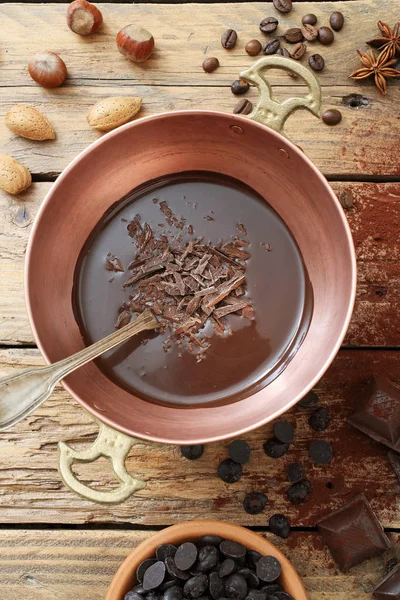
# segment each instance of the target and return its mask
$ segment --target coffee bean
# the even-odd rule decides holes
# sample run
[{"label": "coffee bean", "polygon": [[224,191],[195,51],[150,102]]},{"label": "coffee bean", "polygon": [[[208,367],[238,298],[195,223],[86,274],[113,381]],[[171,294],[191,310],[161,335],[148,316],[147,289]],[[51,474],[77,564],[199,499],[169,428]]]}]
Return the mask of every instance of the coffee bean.
[{"label": "coffee bean", "polygon": [[298,42],[300,43],[295,44],[292,49],[290,53],[291,58],[295,59],[296,60],[300,60],[304,55],[306,51],[306,47],[302,42]]},{"label": "coffee bean", "polygon": [[309,494],[309,490],[307,485],[302,481],[301,482],[295,483],[288,488],[287,492],[288,498],[291,503],[296,505],[301,504],[305,502]]},{"label": "coffee bean", "polygon": [[273,0],[273,4],[276,10],[277,10],[282,13],[287,13],[291,11],[292,9],[292,0]]},{"label": "coffee bean", "polygon": [[207,73],[210,73],[214,71],[218,68],[220,63],[219,62],[218,58],[214,57],[208,57],[203,61],[202,66],[203,70]]},{"label": "coffee bean", "polygon": [[238,79],[233,82],[231,86],[231,90],[234,95],[241,95],[247,92],[249,88],[249,83],[242,79]]},{"label": "coffee bean", "polygon": [[164,562],[160,561],[156,561],[154,564],[147,568],[144,574],[143,581],[143,586],[146,591],[152,590],[160,586],[163,581],[165,576],[166,568]]},{"label": "coffee bean", "polygon": [[276,535],[284,539],[288,538],[290,534],[290,524],[288,520],[284,515],[280,514],[274,514],[269,520],[269,526],[272,532]]},{"label": "coffee bean", "polygon": [[208,586],[208,578],[206,574],[200,573],[189,579],[186,582],[183,589],[184,594],[187,598],[196,599],[200,597],[204,593]]},{"label": "coffee bean", "polygon": [[340,111],[336,109],[329,109],[322,114],[321,117],[324,123],[331,126],[337,125],[342,119],[342,115]]},{"label": "coffee bean", "polygon": [[314,440],[310,443],[309,450],[309,457],[317,464],[321,465],[330,463],[332,459],[333,453],[331,445],[327,442],[323,440]]},{"label": "coffee bean", "polygon": [[277,28],[278,24],[278,20],[274,17],[267,17],[262,20],[259,25],[260,30],[264,33],[270,33],[274,32]]},{"label": "coffee bean", "polygon": [[224,540],[220,545],[220,551],[227,557],[236,560],[246,556],[246,548],[241,544],[232,540]]},{"label": "coffee bean", "polygon": [[229,458],[223,460],[220,464],[218,468],[218,476],[226,483],[235,483],[241,479],[242,473],[242,466],[238,463]]},{"label": "coffee bean", "polygon": [[200,444],[198,445],[197,445],[180,446],[181,455],[190,460],[194,460],[199,459],[202,455],[204,451],[204,445]]},{"label": "coffee bean", "polygon": [[250,568],[255,569],[258,562],[262,555],[258,552],[253,550],[249,550],[247,553],[247,564],[248,564]]},{"label": "coffee bean", "polygon": [[258,39],[253,39],[248,42],[245,47],[245,50],[249,56],[255,56],[259,54],[262,48],[262,46]]},{"label": "coffee bean", "polygon": [[219,576],[222,578],[227,576],[233,573],[236,569],[236,565],[233,559],[231,558],[226,558],[221,564],[219,570]]},{"label": "coffee bean", "polygon": [[172,578],[181,580],[185,580],[189,579],[190,575],[190,574],[182,570],[175,564],[175,560],[171,557],[167,557],[164,562],[168,573]]},{"label": "coffee bean", "polygon": [[196,561],[198,552],[195,544],[191,542],[185,542],[178,547],[174,558],[175,563],[177,567],[183,571],[190,569]]},{"label": "coffee bean", "polygon": [[251,492],[246,495],[243,502],[243,506],[246,512],[253,515],[261,513],[265,507],[267,502],[267,496],[260,492]]},{"label": "coffee bean", "polygon": [[168,556],[173,557],[174,557],[177,550],[176,546],[175,546],[171,544],[161,544],[156,550],[156,556],[159,561],[165,561],[165,560]]},{"label": "coffee bean", "polygon": [[[298,405],[304,408],[311,408],[317,406],[319,403],[319,399],[318,395],[314,392],[310,391],[299,401]],[[316,56],[320,56],[318,55],[313,55]]]},{"label": "coffee bean", "polygon": [[235,47],[237,40],[237,35],[236,31],[232,29],[228,29],[222,34],[221,38],[221,42],[222,46],[226,49],[231,49]]},{"label": "coffee bean", "polygon": [[290,55],[289,51],[285,48],[280,47],[276,54],[278,54],[285,57],[289,58],[290,56]]},{"label": "coffee bean", "polygon": [[209,589],[211,597],[215,600],[224,597],[224,583],[222,579],[218,573],[213,572],[209,576]]},{"label": "coffee bean", "polygon": [[334,11],[330,16],[330,22],[331,28],[335,31],[340,31],[342,28],[344,24],[344,17],[342,13],[338,11]]},{"label": "coffee bean", "polygon": [[243,98],[238,101],[235,105],[233,111],[234,114],[241,114],[246,115],[251,113],[253,109],[253,105],[251,101],[248,100]]},{"label": "coffee bean", "polygon": [[313,26],[309,24],[307,24],[303,26],[301,30],[303,35],[306,40],[311,42],[315,41],[318,37],[318,30]]},{"label": "coffee bean", "polygon": [[274,438],[265,441],[263,448],[265,453],[272,458],[279,458],[286,454],[289,449],[290,444],[280,442]]},{"label": "coffee bean", "polygon": [[[311,55],[309,59],[309,63],[312,69],[316,71],[321,71],[323,70],[325,66],[325,62],[323,58],[320,54],[313,54],[315,55]],[[314,392],[310,392],[311,395]],[[301,400],[299,404],[301,405]]]},{"label": "coffee bean", "polygon": [[225,582],[225,594],[227,598],[231,598],[235,600],[244,600],[247,595],[247,583],[244,577],[240,574],[234,573],[227,578]]},{"label": "coffee bean", "polygon": [[316,15],[311,13],[304,16],[303,16],[302,20],[302,24],[304,25],[308,24],[310,25],[314,25],[317,23],[317,19]]},{"label": "coffee bean", "polygon": [[324,27],[319,28],[318,33],[319,40],[321,44],[326,45],[330,45],[334,40],[334,34],[332,30],[328,27],[324,26]]},{"label": "coffee bean", "polygon": [[250,448],[248,444],[243,440],[235,440],[230,444],[228,449],[230,457],[235,461],[241,464],[245,464],[249,462],[250,456]]},{"label": "coffee bean", "polygon": [[330,420],[330,416],[328,408],[322,406],[313,411],[314,412],[310,415],[309,422],[311,428],[315,430],[320,432],[325,430],[329,426]]},{"label": "coffee bean", "polygon": [[251,589],[247,591],[247,596],[245,600],[267,600],[267,595],[266,593],[256,589]]},{"label": "coffee bean", "polygon": [[156,558],[148,558],[150,559],[146,559],[140,563],[136,571],[136,578],[141,584],[143,581],[144,575],[147,569],[158,561],[157,560]]},{"label": "coffee bean", "polygon": [[279,561],[275,557],[271,556],[263,556],[257,564],[256,572],[258,577],[263,581],[268,583],[276,581],[281,573],[281,565]]},{"label": "coffee bean", "polygon": [[302,465],[298,463],[290,463],[288,466],[288,479],[291,483],[295,483],[304,479],[304,470]]},{"label": "coffee bean", "polygon": [[280,40],[276,38],[267,41],[263,46],[263,53],[266,55],[271,55],[276,53],[280,47]]},{"label": "coffee bean", "polygon": [[173,585],[166,589],[164,593],[161,598],[161,600],[182,600],[183,598],[183,593],[181,589],[174,583],[176,582],[169,582],[167,583],[172,583]]},{"label": "coffee bean", "polygon": [[274,423],[273,430],[275,438],[281,442],[289,444],[293,442],[294,436],[294,428],[289,422],[285,421],[278,421]]},{"label": "coffee bean", "polygon": [[224,538],[221,537],[216,535],[205,535],[200,538],[199,537],[198,543],[200,544],[213,545],[218,546],[222,542]]},{"label": "coffee bean", "polygon": [[217,564],[219,559],[219,551],[216,546],[212,545],[207,545],[200,548],[198,552],[198,557],[196,565],[197,572],[207,572],[214,568]]},{"label": "coffee bean", "polygon": [[284,34],[285,39],[289,42],[291,43],[295,43],[299,42],[303,39],[303,35],[301,29],[297,27],[292,27],[294,28],[289,28]]}]

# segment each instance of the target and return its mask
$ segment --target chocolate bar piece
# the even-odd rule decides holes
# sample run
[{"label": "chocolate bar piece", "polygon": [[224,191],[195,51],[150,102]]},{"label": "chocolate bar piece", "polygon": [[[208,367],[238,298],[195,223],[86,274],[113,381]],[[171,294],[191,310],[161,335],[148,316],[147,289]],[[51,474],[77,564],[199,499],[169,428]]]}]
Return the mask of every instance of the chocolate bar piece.
[{"label": "chocolate bar piece", "polygon": [[395,473],[400,483],[400,454],[397,453],[391,450],[388,454],[388,458]]},{"label": "chocolate bar piece", "polygon": [[378,585],[372,592],[373,597],[379,600],[398,600],[400,597],[400,565],[399,565],[389,573]]},{"label": "chocolate bar piece", "polygon": [[318,524],[319,530],[334,559],[341,571],[345,572],[367,559],[378,556],[391,546],[391,544],[365,496],[361,494],[356,496],[350,501],[323,519]]},{"label": "chocolate bar piece", "polygon": [[373,439],[388,446],[396,451],[400,451],[400,388],[384,377],[379,376],[375,376],[368,386],[355,411],[348,419],[349,423],[363,432]]}]

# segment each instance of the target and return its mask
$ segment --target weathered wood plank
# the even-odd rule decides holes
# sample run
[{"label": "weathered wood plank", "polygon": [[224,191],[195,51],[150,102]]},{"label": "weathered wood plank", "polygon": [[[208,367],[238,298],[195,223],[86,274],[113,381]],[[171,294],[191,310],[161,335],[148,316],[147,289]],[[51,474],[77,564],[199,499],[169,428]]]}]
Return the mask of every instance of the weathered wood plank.
[{"label": "weathered wood plank", "polygon": [[[400,184],[344,183],[331,183],[336,192],[347,190],[353,192],[355,207],[346,212],[354,237],[358,261],[359,282],[355,312],[345,343],[357,346],[398,346],[400,338],[400,275],[398,235],[400,228]],[[0,343],[7,345],[34,343],[26,314],[23,291],[23,265],[26,246],[32,221],[51,183],[34,183],[31,188],[17,199],[0,192],[0,210],[3,217],[0,222],[0,270],[2,274],[0,281]]]},{"label": "weathered wood plank", "polygon": [[[79,407],[60,386],[49,400],[32,415],[8,432],[0,434],[0,511],[2,523],[60,523],[130,522],[150,525],[164,525],[195,518],[210,518],[225,519],[245,525],[265,526],[270,515],[279,512],[287,514],[295,526],[313,526],[320,517],[357,493],[365,492],[384,526],[400,527],[399,485],[387,459],[387,449],[346,424],[346,418],[353,410],[361,389],[375,371],[400,382],[400,351],[380,351],[346,350],[341,352],[317,387],[322,403],[331,409],[332,425],[322,434],[313,433],[308,424],[309,411],[298,408],[288,412],[287,417],[296,427],[296,442],[286,456],[277,460],[270,459],[263,452],[262,443],[271,436],[272,425],[265,426],[245,436],[252,449],[251,461],[245,466],[242,479],[234,485],[224,484],[216,475],[217,465],[227,454],[228,441],[207,445],[202,459],[190,462],[181,456],[178,447],[138,443],[128,458],[127,466],[130,471],[148,482],[146,489],[117,506],[96,505],[78,497],[64,487],[57,471],[57,441],[66,440],[77,448],[93,440],[96,428],[90,416]],[[292,506],[287,499],[286,465],[294,461],[302,462],[314,488],[314,495],[303,506]],[[36,349],[0,351],[1,375],[6,375],[29,365],[40,365],[42,361]],[[76,465],[76,472],[82,479],[95,487],[114,486],[108,462],[100,460],[91,465]],[[331,442],[334,449],[334,459],[328,467],[313,467],[308,457],[308,446],[311,439],[320,437]],[[270,499],[265,512],[255,516],[248,515],[241,506],[247,491],[264,491]]]},{"label": "weathered wood plank", "polygon": [[[130,550],[152,535],[153,531],[68,531],[0,530],[0,583],[3,597],[7,600],[20,600],[21,596],[32,600],[69,600],[73,598],[92,600],[103,598],[115,572]],[[323,546],[318,532],[306,533],[294,532],[286,542],[268,533],[261,532],[262,536],[267,538],[282,550],[293,563],[303,580],[311,600],[323,600],[328,597],[333,600],[367,600],[371,597],[368,592],[385,574],[385,564],[389,557],[395,556],[395,551],[389,551],[384,556],[364,563],[345,575],[338,572],[327,550]],[[392,534],[391,538],[395,546],[399,536]]]},{"label": "weathered wood plank", "polygon": [[[0,111],[0,148],[20,160],[35,174],[59,173],[77,153],[99,136],[88,129],[85,117],[89,106],[101,97],[122,94],[135,94],[143,97],[145,114],[185,108],[211,108],[230,112],[235,102],[229,87],[240,71],[254,61],[243,50],[247,40],[260,34],[258,24],[262,17],[275,11],[263,3],[244,4],[217,5],[159,5],[156,10],[150,5],[102,5],[106,22],[103,33],[83,40],[68,30],[65,23],[65,5],[28,5],[10,4],[0,5],[0,17],[4,26],[6,52],[0,55],[1,80],[3,101]],[[307,154],[326,175],[400,175],[395,121],[399,119],[396,108],[400,95],[400,86],[395,82],[390,87],[390,94],[383,98],[369,80],[357,85],[347,77],[357,63],[355,49],[363,46],[364,40],[374,35],[381,8],[379,0],[372,0],[367,3],[357,0],[353,2],[303,3],[287,16],[278,15],[281,25],[277,33],[281,36],[287,26],[298,24],[303,13],[314,10],[323,24],[333,9],[343,9],[347,20],[346,27],[338,35],[334,45],[320,49],[318,43],[312,47],[313,52],[322,51],[328,67],[318,76],[324,91],[324,107],[340,107],[345,117],[339,127],[328,128],[309,113],[297,112],[288,122],[287,133]],[[30,103],[44,111],[54,123],[58,136],[55,142],[40,144],[17,138],[8,131],[2,118],[8,108],[17,102]],[[132,20],[149,28],[157,36],[157,53],[143,66],[134,65],[122,57],[115,48],[114,37],[119,28]],[[60,52],[69,67],[70,77],[62,88],[49,91],[38,87],[27,74],[26,65],[30,55],[46,47]],[[281,98],[304,92],[300,82],[281,74],[271,80],[279,86],[276,94]],[[229,25],[240,31],[238,47],[230,52],[223,50],[219,41],[221,33]],[[362,111],[343,105],[343,98],[356,92],[366,95],[368,104]],[[218,55],[222,66],[213,75],[206,75],[200,67],[205,55]],[[397,0],[388,0],[385,6],[385,20],[393,22],[398,18]]]}]

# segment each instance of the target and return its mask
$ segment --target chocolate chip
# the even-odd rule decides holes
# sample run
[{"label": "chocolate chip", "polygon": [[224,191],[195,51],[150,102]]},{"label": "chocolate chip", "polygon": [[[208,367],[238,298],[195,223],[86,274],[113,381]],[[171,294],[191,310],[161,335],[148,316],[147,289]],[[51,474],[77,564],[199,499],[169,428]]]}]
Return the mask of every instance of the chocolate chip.
[{"label": "chocolate chip", "polygon": [[319,397],[315,392],[311,391],[305,395],[299,402],[298,405],[304,408],[311,408],[317,406],[319,403]]},{"label": "chocolate chip", "polygon": [[294,600],[292,596],[286,592],[284,591],[277,591],[274,595],[276,599],[277,600]]},{"label": "chocolate chip", "polygon": [[220,545],[220,550],[226,557],[231,558],[235,560],[246,556],[246,548],[241,544],[232,540],[224,540]]},{"label": "chocolate chip", "polygon": [[329,411],[327,407],[321,406],[312,412],[309,419],[309,423],[312,429],[320,432],[325,430],[329,426],[330,420],[330,416]]},{"label": "chocolate chip", "polygon": [[262,46],[260,42],[256,39],[255,39],[248,41],[245,47],[245,50],[247,54],[251,56],[255,56],[259,54],[261,50]]},{"label": "chocolate chip", "polygon": [[227,598],[231,598],[235,600],[244,600],[247,595],[247,583],[244,577],[240,574],[234,573],[227,578],[225,582],[225,594]]},{"label": "chocolate chip", "polygon": [[314,54],[309,57],[309,63],[311,67],[314,71],[321,71],[323,70],[325,66],[325,62],[323,58],[320,54]]},{"label": "chocolate chip", "polygon": [[248,444],[243,440],[234,440],[229,446],[228,452],[230,457],[235,461],[241,464],[245,464],[249,462],[250,456],[250,448]]},{"label": "chocolate chip", "polygon": [[319,28],[318,33],[319,40],[321,44],[326,45],[330,45],[334,40],[334,34],[332,30],[328,27],[323,27]]},{"label": "chocolate chip", "polygon": [[260,30],[264,33],[270,33],[274,32],[277,28],[278,24],[278,20],[274,17],[267,17],[262,20],[259,25]]},{"label": "chocolate chip", "polygon": [[235,483],[241,479],[242,473],[242,466],[238,463],[229,458],[223,460],[220,464],[218,468],[218,476],[226,483]]},{"label": "chocolate chip", "polygon": [[342,13],[338,11],[334,11],[330,16],[330,22],[331,28],[335,31],[340,31],[342,28],[344,24],[344,17]]},{"label": "chocolate chip", "polygon": [[274,423],[273,429],[274,435],[280,442],[284,443],[289,444],[293,441],[294,437],[294,428],[289,422],[285,421],[278,421]]},{"label": "chocolate chip", "polygon": [[175,563],[177,567],[183,571],[190,569],[196,561],[198,552],[195,544],[191,542],[185,542],[178,547],[174,558]]},{"label": "chocolate chip", "polygon": [[310,443],[309,450],[309,457],[317,464],[327,464],[331,462],[333,455],[332,447],[329,443],[323,440],[314,440]]},{"label": "chocolate chip", "polygon": [[281,572],[281,565],[279,561],[275,557],[271,556],[264,556],[257,562],[256,572],[258,577],[263,581],[268,583],[273,582],[280,576]]},{"label": "chocolate chip", "polygon": [[140,563],[136,571],[136,578],[141,584],[143,581],[144,575],[147,569],[158,561],[157,560],[156,558],[148,558],[150,559],[146,559]]},{"label": "chocolate chip", "polygon": [[261,590],[267,594],[267,596],[272,596],[277,592],[282,591],[283,589],[279,584],[273,583],[275,584],[268,584],[262,587]]},{"label": "chocolate chip", "polygon": [[231,86],[231,90],[234,95],[240,95],[246,93],[249,89],[249,83],[242,79],[238,79],[233,82]]},{"label": "chocolate chip", "polygon": [[265,442],[263,447],[265,452],[269,457],[277,459],[283,456],[289,450],[290,444],[286,443],[282,443],[274,438],[271,438]]},{"label": "chocolate chip", "polygon": [[332,126],[336,125],[340,123],[342,119],[342,115],[340,111],[336,109],[327,109],[321,116],[322,119],[324,123],[330,126]]},{"label": "chocolate chip", "polygon": [[164,593],[161,598],[161,600],[182,600],[183,598],[183,593],[181,589],[176,585],[175,586],[175,582],[169,582],[167,583],[172,583],[173,585],[166,589]]},{"label": "chocolate chip", "polygon": [[246,495],[243,502],[243,506],[246,512],[253,515],[261,513],[265,507],[267,502],[267,496],[260,492],[251,492]]},{"label": "chocolate chip", "polygon": [[309,488],[303,481],[292,484],[287,491],[288,498],[291,503],[296,505],[301,504],[305,502],[309,494]]},{"label": "chocolate chip", "polygon": [[205,535],[200,538],[199,537],[198,543],[201,544],[212,545],[219,546],[219,544],[225,539],[221,537],[216,535]]},{"label": "chocolate chip", "polygon": [[142,585],[137,585],[131,590],[134,592],[140,595],[142,595],[146,593]]},{"label": "chocolate chip", "polygon": [[276,53],[280,46],[280,40],[276,38],[275,38],[268,40],[263,46],[263,53],[266,55],[271,55]]},{"label": "chocolate chip", "polygon": [[217,564],[219,559],[219,551],[215,545],[205,545],[199,549],[198,554],[198,559],[196,564],[196,568],[198,572],[207,572],[214,568]]},{"label": "chocolate chip", "polygon": [[203,61],[202,66],[203,70],[207,73],[210,73],[214,71],[218,68],[220,63],[219,62],[218,58],[214,57],[208,57]]},{"label": "chocolate chip", "polygon": [[215,600],[224,597],[224,583],[222,579],[218,573],[213,572],[209,576],[209,589],[211,597]]},{"label": "chocolate chip", "polygon": [[132,589],[131,591],[127,592],[124,597],[124,600],[143,600],[141,595],[136,592],[135,593]]},{"label": "chocolate chip", "polygon": [[236,45],[237,39],[237,35],[236,31],[232,29],[228,29],[222,34],[221,38],[221,42],[222,46],[226,49],[232,49]]},{"label": "chocolate chip", "polygon": [[250,589],[249,591],[248,589],[246,600],[267,600],[267,595],[266,593],[256,589]]},{"label": "chocolate chip", "polygon": [[247,563],[249,567],[255,569],[258,562],[262,555],[258,552],[253,550],[249,550],[247,553]]},{"label": "chocolate chip", "polygon": [[273,0],[273,4],[276,10],[277,10],[282,13],[287,13],[291,11],[292,9],[292,0]]},{"label": "chocolate chip", "polygon": [[177,549],[175,545],[169,544],[161,544],[156,550],[156,556],[159,561],[165,561],[165,560],[168,556],[173,557],[174,557]]},{"label": "chocolate chip", "polygon": [[190,575],[190,574],[182,570],[175,564],[175,560],[171,557],[167,557],[165,560],[165,565],[168,573],[172,578],[176,579],[185,580],[189,579]]},{"label": "chocolate chip", "polygon": [[233,573],[236,569],[236,565],[233,559],[231,558],[226,558],[221,564],[219,570],[219,574],[221,578],[225,577]]},{"label": "chocolate chip", "polygon": [[310,25],[314,25],[317,23],[317,19],[316,15],[311,13],[303,16],[302,21],[303,25],[310,24]]},{"label": "chocolate chip", "polygon": [[252,102],[247,99],[243,98],[242,97],[235,105],[233,109],[233,114],[241,114],[246,115],[251,113],[253,109],[253,105]]},{"label": "chocolate chip", "polygon": [[204,593],[208,586],[208,579],[207,575],[201,573],[194,576],[187,580],[184,586],[183,590],[184,594],[187,598],[196,599],[200,597]]},{"label": "chocolate chip", "polygon": [[169,581],[164,581],[159,588],[160,591],[163,592],[174,586],[177,586],[178,584],[177,580],[167,580]]},{"label": "chocolate chip", "polygon": [[238,570],[238,574],[243,575],[246,580],[248,587],[248,588],[253,589],[258,588],[259,584],[259,579],[253,570],[249,568],[245,567]]},{"label": "chocolate chip", "polygon": [[290,524],[288,520],[284,515],[280,514],[276,514],[271,516],[269,520],[269,526],[272,532],[273,533],[278,536],[285,539],[289,537],[290,533]]},{"label": "chocolate chip", "polygon": [[288,479],[291,483],[295,483],[304,479],[304,471],[303,466],[299,463],[290,463],[288,466]]},{"label": "chocolate chip", "polygon": [[190,460],[194,460],[199,459],[202,455],[204,451],[204,445],[200,444],[196,445],[180,446],[181,455]]},{"label": "chocolate chip", "polygon": [[160,561],[156,561],[155,563],[147,568],[144,574],[143,581],[143,586],[146,591],[152,590],[160,586],[163,581],[165,576],[166,568],[164,562]]}]

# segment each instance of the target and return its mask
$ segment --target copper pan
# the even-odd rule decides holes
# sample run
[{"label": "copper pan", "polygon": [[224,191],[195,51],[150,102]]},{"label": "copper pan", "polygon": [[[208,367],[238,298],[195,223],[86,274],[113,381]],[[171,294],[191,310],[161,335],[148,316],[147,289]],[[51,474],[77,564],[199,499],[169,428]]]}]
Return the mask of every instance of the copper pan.
[{"label": "copper pan", "polygon": [[[299,350],[283,372],[261,391],[231,405],[182,409],[149,403],[121,389],[91,363],[67,377],[63,385],[81,404],[101,422],[101,430],[95,445],[84,452],[73,452],[66,444],[61,445],[61,470],[64,480],[72,489],[94,500],[107,502],[120,501],[140,485],[125,470],[124,459],[133,442],[132,436],[151,441],[175,444],[191,444],[209,442],[242,434],[271,421],[299,401],[323,375],[339,349],[350,320],[355,296],[356,274],[354,249],[348,225],[339,202],[321,173],[298,148],[279,133],[287,116],[296,108],[306,108],[319,117],[321,99],[319,85],[310,70],[292,60],[276,56],[261,59],[241,75],[260,88],[260,99],[250,118],[210,111],[184,111],[147,117],[121,127],[100,139],[84,151],[65,169],[45,199],[34,225],[27,252],[26,271],[26,288],[29,317],[37,344],[47,362],[55,362],[82,349],[83,342],[73,314],[71,298],[74,270],[79,252],[93,228],[108,208],[134,188],[146,182],[169,174],[187,171],[211,171],[235,177],[261,194],[268,188],[270,202],[294,235],[307,267],[314,294],[314,311],[309,330]],[[74,459],[90,461],[101,455],[110,456],[122,487],[113,492],[95,492],[77,481],[70,470]],[[293,98],[280,103],[273,98],[263,72],[272,67],[294,72],[306,81],[310,93],[304,98]]]}]

